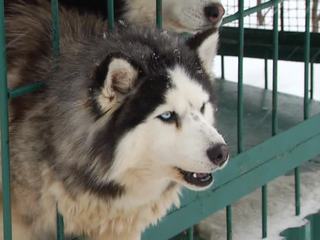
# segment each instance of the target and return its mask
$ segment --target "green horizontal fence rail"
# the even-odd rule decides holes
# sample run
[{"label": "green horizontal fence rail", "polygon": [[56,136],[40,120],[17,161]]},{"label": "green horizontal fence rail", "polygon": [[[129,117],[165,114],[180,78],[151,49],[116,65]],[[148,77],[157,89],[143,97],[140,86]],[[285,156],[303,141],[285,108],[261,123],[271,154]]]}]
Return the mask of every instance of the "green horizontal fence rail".
[{"label": "green horizontal fence rail", "polygon": [[[245,40],[244,49],[245,57],[267,59],[273,60],[273,30],[266,30],[245,28]],[[283,32],[279,31],[279,60],[288,61],[304,62],[304,55],[305,33],[301,32]],[[237,48],[238,28],[232,27],[223,27],[220,32],[220,47],[218,53],[224,56],[237,56]],[[310,33],[310,42],[313,44],[310,47],[310,61],[314,63],[320,63],[320,33]]]},{"label": "green horizontal fence rail", "polygon": [[[299,166],[304,162],[320,154],[319,144],[320,140],[320,114],[309,118],[309,70],[310,62],[315,63],[320,62],[320,34],[310,34],[310,0],[306,0],[306,33],[296,33],[278,32],[279,4],[282,4],[283,0],[272,0],[248,9],[244,9],[244,0],[238,0],[239,11],[223,20],[223,25],[239,19],[239,28],[224,27],[221,32],[222,42],[220,52],[223,61],[222,68],[224,74],[224,56],[238,56],[238,105],[237,122],[238,153],[224,170],[215,174],[215,184],[213,189],[200,193],[191,192],[185,189],[181,208],[172,210],[159,225],[149,228],[143,235],[143,240],[158,240],[168,239],[187,229],[185,236],[190,240],[194,239],[194,230],[192,226],[209,215],[225,207],[227,220],[227,239],[232,240],[232,211],[231,204],[243,196],[262,186],[262,237],[267,237],[268,227],[267,210],[267,183],[273,179],[284,174],[290,170],[295,169],[295,186],[296,214],[300,214],[300,183]],[[265,86],[267,90],[267,59],[273,59],[273,75],[272,138],[244,152],[243,141],[243,115],[244,111],[243,80],[243,57],[257,57],[265,59]],[[8,100],[40,89],[44,86],[41,82],[15,89],[7,89],[4,13],[4,2],[0,0],[0,45],[2,49],[0,59],[0,91],[1,147],[3,203],[4,240],[12,240],[10,200],[10,181],[8,111]],[[277,134],[277,95],[277,60],[288,60],[303,61],[305,65],[305,76],[304,117],[305,121],[287,131]],[[270,7],[274,7],[274,30],[243,29],[244,17]],[[58,57],[60,49],[59,41],[60,35],[59,23],[58,0],[51,0],[52,20],[52,44],[54,57]],[[314,240],[319,238],[319,229],[314,227],[319,225],[319,219],[317,215],[310,217],[310,223],[301,230],[288,230],[283,233],[287,240],[297,240],[291,237],[299,231],[307,237],[311,234],[312,238],[298,238]],[[114,16],[114,0],[106,0],[108,8],[108,30],[112,31],[115,25]],[[163,21],[162,12],[162,0],[156,0],[156,26],[161,30]],[[64,240],[64,234],[63,217],[57,212],[57,240]],[[313,64],[311,64],[311,81],[313,77]],[[281,12],[281,23],[283,20],[283,12]],[[288,46],[288,39],[292,40]]]}]

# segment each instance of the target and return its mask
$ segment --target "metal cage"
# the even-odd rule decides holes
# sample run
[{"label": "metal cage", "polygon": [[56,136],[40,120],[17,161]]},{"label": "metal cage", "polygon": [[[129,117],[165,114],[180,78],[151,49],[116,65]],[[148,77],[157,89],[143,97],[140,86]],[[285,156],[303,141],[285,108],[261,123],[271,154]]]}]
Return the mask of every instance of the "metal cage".
[{"label": "metal cage", "polygon": [[[261,199],[262,203],[261,216],[262,225],[261,234],[262,238],[268,237],[268,186],[268,182],[294,169],[295,191],[295,214],[299,216],[301,207],[300,196],[300,165],[320,154],[320,114],[311,114],[310,107],[311,101],[309,81],[311,76],[311,86],[313,82],[313,71],[310,75],[310,66],[320,61],[320,36],[316,33],[310,33],[310,0],[306,0],[305,31],[301,33],[291,33],[279,30],[280,13],[282,0],[272,0],[266,1],[255,7],[244,9],[244,0],[238,0],[238,11],[234,14],[224,18],[223,25],[238,20],[238,27],[222,27],[221,34],[221,46],[219,51],[222,58],[222,78],[225,70],[223,56],[238,56],[238,81],[236,89],[236,137],[236,154],[224,170],[215,174],[216,181],[213,188],[205,192],[198,193],[184,191],[181,208],[172,210],[158,225],[150,228],[143,235],[142,240],[157,240],[170,239],[178,235],[177,239],[194,239],[193,225],[197,224],[200,220],[221,209],[226,208],[227,230],[226,239],[232,240],[232,203],[261,186]],[[245,88],[243,81],[243,57],[253,57],[273,60],[273,90],[269,93],[272,104],[272,112],[269,138],[256,146],[246,148],[244,126],[245,122],[244,111],[246,107],[244,98]],[[42,87],[41,83],[16,89],[8,89],[7,82],[5,40],[4,1],[0,0],[0,44],[1,48],[0,63],[0,97],[2,180],[3,198],[3,235],[5,240],[12,240],[10,197],[10,161],[8,117],[9,100],[34,91]],[[280,59],[304,62],[304,82],[303,121],[285,131],[279,132],[278,121],[279,117],[278,96],[278,63]],[[267,8],[273,8],[273,30],[244,29],[244,18],[250,15]],[[314,216],[310,224],[300,229],[294,229],[283,234],[286,239],[320,239],[319,230],[315,230],[320,221],[319,216]],[[59,23],[58,0],[51,0],[53,41],[52,48],[55,56],[59,56]],[[106,0],[108,5],[108,24],[110,32],[114,27],[114,0]],[[162,0],[156,0],[156,23],[158,28],[162,28]],[[57,213],[57,240],[63,240],[63,217]],[[288,59],[288,53],[292,53]]]}]

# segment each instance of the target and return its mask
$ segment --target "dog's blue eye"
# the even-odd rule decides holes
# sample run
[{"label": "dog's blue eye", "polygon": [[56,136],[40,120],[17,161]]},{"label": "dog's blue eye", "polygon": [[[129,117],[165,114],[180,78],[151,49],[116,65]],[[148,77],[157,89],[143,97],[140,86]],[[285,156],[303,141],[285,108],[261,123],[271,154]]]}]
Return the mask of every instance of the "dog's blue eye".
[{"label": "dog's blue eye", "polygon": [[165,112],[158,116],[158,118],[162,120],[162,121],[171,122],[169,121],[174,121],[175,119],[175,113],[170,111],[166,111],[168,112]]},{"label": "dog's blue eye", "polygon": [[168,119],[172,118],[173,115],[172,112],[166,112],[162,114],[159,116],[159,117],[164,120],[170,120]]}]

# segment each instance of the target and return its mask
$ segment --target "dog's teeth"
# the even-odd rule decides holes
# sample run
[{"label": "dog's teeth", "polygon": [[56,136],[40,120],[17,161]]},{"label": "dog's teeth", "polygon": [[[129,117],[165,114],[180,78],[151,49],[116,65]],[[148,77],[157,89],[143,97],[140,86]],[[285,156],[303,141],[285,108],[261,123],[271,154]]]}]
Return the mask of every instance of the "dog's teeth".
[{"label": "dog's teeth", "polygon": [[193,178],[197,178],[197,174],[195,173],[193,173]]}]

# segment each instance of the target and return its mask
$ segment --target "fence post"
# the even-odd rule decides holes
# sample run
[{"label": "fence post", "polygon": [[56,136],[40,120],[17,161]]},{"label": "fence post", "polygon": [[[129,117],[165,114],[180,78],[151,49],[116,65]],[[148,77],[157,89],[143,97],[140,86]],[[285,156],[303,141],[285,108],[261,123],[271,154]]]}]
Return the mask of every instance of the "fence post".
[{"label": "fence post", "polygon": [[266,91],[268,88],[268,58],[265,58],[264,61],[264,74],[265,82],[264,87]]},{"label": "fence post", "polygon": [[2,171],[2,193],[3,215],[3,239],[8,240],[12,240],[11,208],[10,178],[10,161],[9,138],[9,124],[8,101],[9,95],[7,83],[7,76],[6,53],[5,24],[4,9],[4,1],[2,0],[0,2],[0,45],[1,49],[0,62],[0,97],[1,131],[1,149]]},{"label": "fence post", "polygon": [[158,29],[162,29],[163,23],[162,8],[162,0],[156,0],[156,25]]},{"label": "fence post", "polygon": [[115,22],[114,7],[114,0],[108,0],[107,4],[108,8],[108,30],[111,31],[114,29]]},{"label": "fence post", "polygon": [[225,77],[225,58],[222,54],[221,57],[221,79],[223,79],[224,81]]},{"label": "fence post", "polygon": [[[305,23],[305,34],[304,55],[304,120],[308,119],[309,117],[309,73],[310,51],[310,0],[306,0],[305,3],[306,8]],[[301,198],[300,176],[300,170],[298,166],[294,171],[295,175],[295,213],[297,216],[300,215],[301,211],[301,201],[300,196]]]}]

